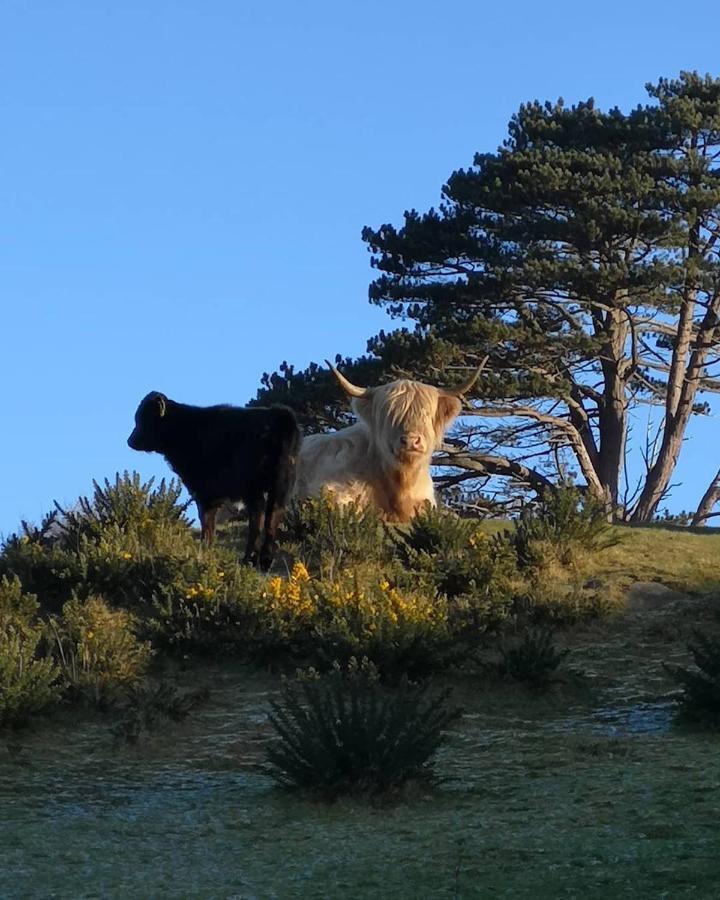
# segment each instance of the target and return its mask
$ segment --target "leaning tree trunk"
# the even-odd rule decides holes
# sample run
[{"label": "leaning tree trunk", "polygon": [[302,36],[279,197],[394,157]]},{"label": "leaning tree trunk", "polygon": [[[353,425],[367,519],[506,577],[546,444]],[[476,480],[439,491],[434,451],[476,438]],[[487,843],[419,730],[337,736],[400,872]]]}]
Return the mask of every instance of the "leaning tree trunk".
[{"label": "leaning tree trunk", "polygon": [[[687,281],[668,381],[664,434],[658,457],[648,473],[646,481],[632,516],[632,522],[650,522],[668,487],[678,459],[686,431],[694,406],[709,351],[715,345],[718,328],[718,312],[720,308],[720,294],[716,294],[708,306],[693,341],[692,335],[694,314],[697,304],[697,295],[694,285]],[[690,257],[697,256],[697,229],[691,234]],[[691,355],[686,364],[687,352]]]},{"label": "leaning tree trunk", "polygon": [[691,521],[691,526],[701,526],[705,524],[720,496],[720,469],[714,477],[702,498],[698,507]]}]

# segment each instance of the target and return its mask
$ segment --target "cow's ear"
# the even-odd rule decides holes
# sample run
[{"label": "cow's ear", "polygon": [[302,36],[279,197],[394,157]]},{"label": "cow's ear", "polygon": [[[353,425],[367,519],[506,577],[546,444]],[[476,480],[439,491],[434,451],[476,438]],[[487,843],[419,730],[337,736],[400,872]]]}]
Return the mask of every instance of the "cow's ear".
[{"label": "cow's ear", "polygon": [[439,437],[454,419],[460,414],[462,407],[462,402],[459,397],[445,393],[441,393],[438,398],[437,410],[435,420],[435,428]]},{"label": "cow's ear", "polygon": [[369,423],[371,419],[372,393],[368,392],[367,396],[352,398],[351,407],[360,420],[361,419]]},{"label": "cow's ear", "polygon": [[163,394],[159,392],[154,392],[151,396],[155,413],[160,417],[164,417],[167,409],[167,397]]}]

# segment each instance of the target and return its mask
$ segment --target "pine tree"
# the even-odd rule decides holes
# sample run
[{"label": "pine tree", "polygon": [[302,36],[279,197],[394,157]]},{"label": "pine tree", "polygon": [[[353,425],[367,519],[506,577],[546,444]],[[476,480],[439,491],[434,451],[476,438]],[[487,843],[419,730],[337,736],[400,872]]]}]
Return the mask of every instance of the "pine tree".
[{"label": "pine tree", "polygon": [[[370,287],[370,299],[406,322],[406,328],[373,337],[351,377],[368,384],[401,373],[437,383],[452,383],[454,369],[470,369],[489,353],[488,372],[477,386],[463,445],[449,448],[437,459],[457,482],[490,475],[510,475],[541,489],[553,468],[557,475],[577,466],[588,487],[617,517],[649,521],[667,490],[692,413],[708,411],[699,394],[719,389],[713,374],[720,307],[720,180],[720,80],[683,72],[678,79],[647,86],[651,101],[629,112],[599,110],[592,99],[568,108],[562,103],[525,103],[511,120],[508,139],[496,153],[477,154],[472,167],[454,173],[443,188],[439,209],[406,212],[402,228],[388,224],[362,231],[379,275]],[[623,481],[631,410],[641,403],[655,404],[663,413],[656,448],[634,501]],[[303,397],[320,371],[286,372],[266,377],[264,399]],[[336,406],[337,393],[324,393],[322,425],[343,423]]]}]

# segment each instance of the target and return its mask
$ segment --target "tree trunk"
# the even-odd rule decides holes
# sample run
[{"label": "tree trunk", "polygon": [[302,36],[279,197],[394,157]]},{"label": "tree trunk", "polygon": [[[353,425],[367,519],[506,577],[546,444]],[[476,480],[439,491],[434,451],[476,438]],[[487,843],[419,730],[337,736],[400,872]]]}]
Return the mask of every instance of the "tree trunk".
[{"label": "tree trunk", "polygon": [[702,498],[698,507],[691,521],[692,526],[703,526],[720,497],[720,469],[714,477]]},{"label": "tree trunk", "polygon": [[690,361],[685,371],[680,396],[675,413],[666,416],[662,445],[656,461],[649,471],[646,481],[630,521],[639,522],[646,522],[650,521],[667,489],[677,462],[689,419],[692,413],[707,355],[714,342],[717,329],[717,317],[716,308],[720,301],[717,297],[704,317]]},{"label": "tree trunk", "polygon": [[[667,489],[678,459],[688,422],[691,416],[708,352],[714,341],[717,325],[718,296],[708,306],[693,347],[692,342],[692,333],[697,300],[696,275],[693,262],[699,255],[700,221],[696,214],[694,223],[690,229],[683,296],[679,317],[677,338],[674,345],[668,380],[663,441],[655,464],[651,467],[631,520],[637,522],[646,522],[650,521]],[[693,148],[697,139],[693,136]]]},{"label": "tree trunk", "polygon": [[624,461],[627,429],[627,403],[626,390],[627,378],[622,370],[624,362],[627,368],[625,347],[628,335],[628,320],[624,310],[613,309],[597,320],[601,325],[601,335],[604,340],[604,347],[600,360],[603,376],[603,395],[598,407],[599,452],[596,466],[598,477],[603,486],[609,515],[614,516],[619,500],[621,474]]}]

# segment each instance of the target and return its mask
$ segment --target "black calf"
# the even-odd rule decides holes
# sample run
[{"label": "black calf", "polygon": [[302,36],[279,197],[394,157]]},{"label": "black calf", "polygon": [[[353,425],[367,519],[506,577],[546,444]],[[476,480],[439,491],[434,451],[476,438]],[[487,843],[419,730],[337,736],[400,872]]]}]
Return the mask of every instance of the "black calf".
[{"label": "black calf", "polygon": [[217,510],[227,501],[245,503],[249,518],[248,537],[244,561],[268,570],[276,549],[276,534],[288,499],[294,485],[296,462],[301,436],[293,411],[283,406],[243,408],[226,405],[199,407],[174,402],[159,392],[151,392],[141,401],[135,416],[135,427],[127,442],[133,450],[161,452],[196,501],[204,540],[213,542]]}]

